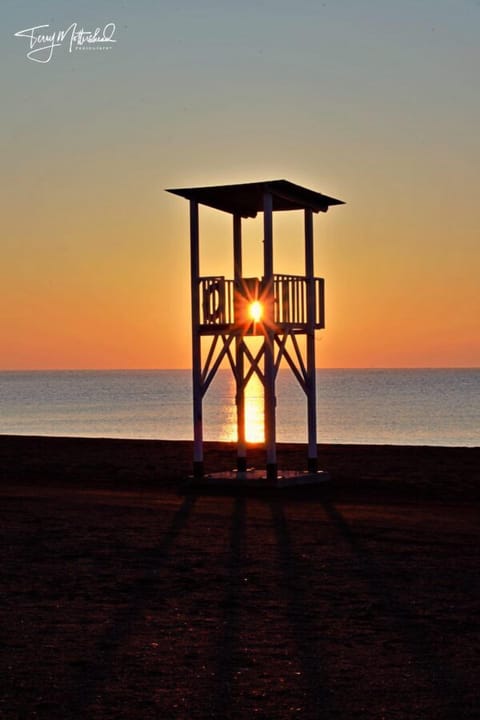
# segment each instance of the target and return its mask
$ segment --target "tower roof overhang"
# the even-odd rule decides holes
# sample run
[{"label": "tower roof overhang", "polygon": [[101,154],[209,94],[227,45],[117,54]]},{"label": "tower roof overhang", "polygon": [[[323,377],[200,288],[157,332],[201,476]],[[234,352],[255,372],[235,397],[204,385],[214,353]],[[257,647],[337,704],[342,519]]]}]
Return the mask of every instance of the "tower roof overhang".
[{"label": "tower roof overhang", "polygon": [[330,197],[282,179],[276,180],[228,185],[173,189],[167,189],[168,192],[216,209],[243,217],[255,217],[258,212],[262,212],[264,207],[264,195],[269,192],[272,196],[272,211],[280,211],[306,209],[310,209],[314,212],[326,212],[330,206],[345,204],[341,200]]}]

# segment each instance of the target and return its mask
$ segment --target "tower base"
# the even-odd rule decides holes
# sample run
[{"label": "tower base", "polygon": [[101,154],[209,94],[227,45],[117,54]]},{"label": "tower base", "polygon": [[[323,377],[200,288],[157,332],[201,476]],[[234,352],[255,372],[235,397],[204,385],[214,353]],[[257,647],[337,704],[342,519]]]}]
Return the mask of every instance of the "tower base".
[{"label": "tower base", "polygon": [[320,485],[331,480],[328,472],[320,471],[315,472],[291,470],[278,470],[275,477],[268,477],[266,470],[258,470],[254,468],[250,468],[245,471],[233,470],[206,474],[202,478],[194,477],[189,478],[189,488],[225,491],[248,489],[255,489],[255,490],[292,488],[294,487]]}]

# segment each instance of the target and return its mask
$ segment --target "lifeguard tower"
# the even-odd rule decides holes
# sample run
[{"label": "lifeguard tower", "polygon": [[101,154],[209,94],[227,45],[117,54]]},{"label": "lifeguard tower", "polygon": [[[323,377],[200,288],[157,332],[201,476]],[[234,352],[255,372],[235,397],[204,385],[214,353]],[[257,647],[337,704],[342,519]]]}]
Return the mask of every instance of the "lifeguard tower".
[{"label": "lifeguard tower", "polygon": [[[174,189],[167,191],[189,200],[190,212],[192,343],[194,442],[193,481],[232,481],[248,485],[282,486],[317,482],[327,477],[318,469],[317,448],[315,349],[315,330],[324,328],[324,280],[314,275],[313,213],[326,212],[330,206],[344,204],[340,200],[321,194],[284,180],[218,186]],[[203,430],[202,401],[215,375],[225,358],[229,362],[236,384],[237,430],[237,467],[235,471],[205,474],[203,456]],[[305,470],[283,472],[278,470],[276,454],[276,379],[282,359],[286,361],[305,394],[307,407],[308,443],[307,461]],[[199,255],[199,208],[201,204],[232,215],[233,255],[234,278],[230,280],[223,276],[200,276]],[[304,214],[304,239],[305,275],[273,274],[273,212],[302,210]],[[264,417],[266,466],[264,470],[247,468],[247,447],[245,431],[245,389],[253,374],[257,375],[264,389]],[[256,218],[258,212],[263,212],[263,275],[259,277],[244,277],[242,267],[242,218]],[[264,337],[259,349],[252,350],[248,340],[253,336]],[[297,339],[301,335],[307,336],[303,351]]]}]

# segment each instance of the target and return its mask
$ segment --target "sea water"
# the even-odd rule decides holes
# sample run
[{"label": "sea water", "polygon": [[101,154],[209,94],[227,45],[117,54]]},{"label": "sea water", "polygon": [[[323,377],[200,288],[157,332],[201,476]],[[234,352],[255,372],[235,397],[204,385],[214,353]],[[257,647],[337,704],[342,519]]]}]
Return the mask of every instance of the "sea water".
[{"label": "sea water", "polygon": [[[125,371],[13,371],[0,373],[0,434],[133,438],[192,439],[192,395],[191,372],[184,370],[131,370]],[[324,443],[367,443],[454,446],[480,446],[480,369],[389,370],[317,370],[318,441]],[[204,400],[204,434],[206,440],[235,440],[235,388],[230,370],[220,370]],[[306,442],[306,405],[304,393],[290,371],[281,369],[277,381],[277,440],[288,442]],[[249,386],[247,394],[247,440],[260,441],[263,435],[263,400],[261,384],[257,381]]]}]

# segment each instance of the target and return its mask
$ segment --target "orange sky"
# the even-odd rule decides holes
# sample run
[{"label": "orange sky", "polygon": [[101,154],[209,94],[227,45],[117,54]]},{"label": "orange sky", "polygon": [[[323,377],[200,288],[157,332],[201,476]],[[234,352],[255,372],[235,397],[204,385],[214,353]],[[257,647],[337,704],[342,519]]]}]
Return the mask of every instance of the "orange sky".
[{"label": "orange sky", "polygon": [[[143,228],[119,217],[113,232],[116,241],[82,243],[82,236],[90,231],[86,219],[77,223],[68,242],[49,247],[46,238],[40,238],[36,249],[18,256],[14,241],[5,256],[14,255],[15,270],[3,277],[3,292],[1,356],[4,369],[57,368],[167,368],[190,367],[189,265],[188,250],[188,202],[158,193],[158,218],[151,207]],[[477,366],[480,360],[480,336],[478,332],[480,306],[475,269],[479,252],[472,242],[469,263],[448,240],[449,228],[422,247],[423,228],[393,227],[386,242],[380,220],[366,220],[361,229],[356,224],[357,213],[352,202],[315,217],[316,273],[326,278],[327,329],[317,334],[317,363],[325,367],[404,367]],[[231,275],[230,216],[202,209],[200,225],[203,239],[202,273]],[[276,272],[302,272],[302,213],[275,215]],[[244,221],[244,236],[246,275],[260,274],[261,218]]]}]

